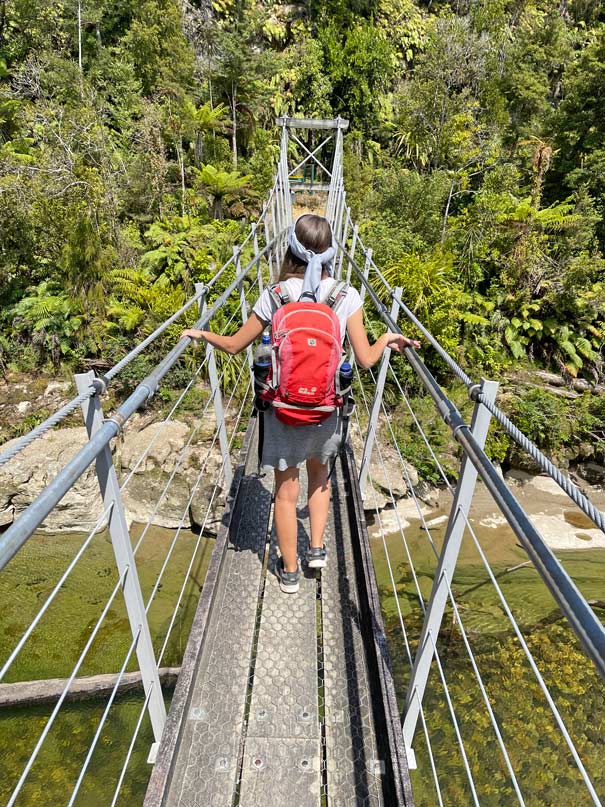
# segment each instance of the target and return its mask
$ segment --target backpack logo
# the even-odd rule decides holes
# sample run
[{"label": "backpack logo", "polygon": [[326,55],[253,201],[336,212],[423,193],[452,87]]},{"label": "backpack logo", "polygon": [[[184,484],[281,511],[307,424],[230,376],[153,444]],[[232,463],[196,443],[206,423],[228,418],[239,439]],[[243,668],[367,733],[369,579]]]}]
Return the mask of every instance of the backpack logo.
[{"label": "backpack logo", "polygon": [[317,386],[316,388],[315,386],[310,389],[309,389],[305,387],[299,387],[298,389],[298,393],[300,394],[309,396],[314,395],[317,391]]},{"label": "backpack logo", "polygon": [[313,338],[309,338],[307,341],[308,346],[313,347],[315,347],[317,343],[315,339]]}]

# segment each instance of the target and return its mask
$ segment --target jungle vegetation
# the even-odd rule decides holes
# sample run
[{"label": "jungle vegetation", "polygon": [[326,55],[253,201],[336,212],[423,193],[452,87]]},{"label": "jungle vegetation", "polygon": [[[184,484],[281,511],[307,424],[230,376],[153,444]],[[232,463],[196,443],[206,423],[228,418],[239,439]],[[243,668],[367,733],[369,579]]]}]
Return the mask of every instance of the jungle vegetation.
[{"label": "jungle vegetation", "polygon": [[[351,124],[345,141],[348,196],[363,237],[391,282],[403,286],[408,304],[464,367],[493,376],[520,364],[532,364],[595,384],[603,380],[603,333],[605,313],[605,104],[605,13],[599,0],[436,0],[332,0],[282,4],[253,0],[0,0],[0,370],[110,366],[190,295],[194,283],[212,275],[258,211],[271,182],[277,151],[276,114],[347,117]],[[427,359],[442,376],[446,371],[427,351]]]}]

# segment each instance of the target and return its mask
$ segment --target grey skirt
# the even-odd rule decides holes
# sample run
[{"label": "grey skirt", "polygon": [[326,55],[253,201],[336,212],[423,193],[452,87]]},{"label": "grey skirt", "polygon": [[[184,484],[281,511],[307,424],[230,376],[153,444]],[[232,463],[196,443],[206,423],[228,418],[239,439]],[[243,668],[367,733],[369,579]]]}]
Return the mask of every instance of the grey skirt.
[{"label": "grey skirt", "polygon": [[338,412],[334,412],[329,418],[317,425],[295,426],[286,425],[277,419],[274,410],[268,409],[264,414],[264,439],[262,455],[262,468],[271,468],[283,471],[290,467],[297,467],[310,458],[316,458],[323,464],[329,463],[339,451],[342,438],[342,420]]}]

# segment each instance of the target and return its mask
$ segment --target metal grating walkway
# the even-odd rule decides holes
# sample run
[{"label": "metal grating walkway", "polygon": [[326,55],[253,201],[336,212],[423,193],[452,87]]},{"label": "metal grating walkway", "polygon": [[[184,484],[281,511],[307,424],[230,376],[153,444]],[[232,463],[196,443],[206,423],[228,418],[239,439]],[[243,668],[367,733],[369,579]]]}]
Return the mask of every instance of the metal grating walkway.
[{"label": "metal grating walkway", "polygon": [[[358,489],[350,453],[336,466],[333,484],[333,504],[326,535],[330,561],[321,575],[303,568],[300,591],[294,595],[282,595],[274,571],[277,554],[275,536],[271,526],[272,477],[256,476],[256,428],[251,420],[238,468],[187,648],[181,674],[146,797],[145,807],[309,807],[361,805],[412,805],[412,799],[388,657]],[[302,555],[308,543],[306,509],[299,508],[299,551]],[[306,491],[306,480],[301,478],[301,497]]]}]

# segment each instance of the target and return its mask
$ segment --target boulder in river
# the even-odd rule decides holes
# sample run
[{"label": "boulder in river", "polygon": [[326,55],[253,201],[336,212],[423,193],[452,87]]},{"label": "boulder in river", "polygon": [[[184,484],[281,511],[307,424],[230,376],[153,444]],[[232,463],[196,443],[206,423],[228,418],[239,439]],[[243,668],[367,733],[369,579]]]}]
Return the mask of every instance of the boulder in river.
[{"label": "boulder in river", "polygon": [[[187,527],[204,521],[211,495],[222,468],[222,461],[218,447],[207,440],[194,442],[184,450],[191,429],[187,424],[175,421],[168,422],[160,432],[160,424],[143,425],[145,420],[135,418],[113,447],[114,463],[121,483],[134,470],[123,495],[127,521],[147,522],[150,517],[153,524],[168,528]],[[20,515],[85,443],[87,438],[84,426],[53,430],[27,447],[0,469],[0,526],[8,526]],[[84,532],[92,529],[104,511],[93,463],[44,521],[40,529],[50,532]],[[219,517],[225,501],[220,487],[210,507],[211,511],[207,523],[214,523]],[[147,452],[141,464],[136,465],[147,448]],[[199,430],[205,434],[210,428]]]}]

